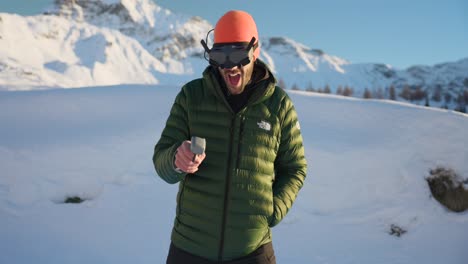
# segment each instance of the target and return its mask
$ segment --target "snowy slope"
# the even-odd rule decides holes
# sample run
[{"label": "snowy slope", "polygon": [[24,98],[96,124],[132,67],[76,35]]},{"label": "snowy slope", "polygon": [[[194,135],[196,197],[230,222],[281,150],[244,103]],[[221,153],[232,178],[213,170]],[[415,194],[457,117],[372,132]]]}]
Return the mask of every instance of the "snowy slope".
[{"label": "snowy slope", "polygon": [[2,13],[0,17],[0,33],[2,37],[0,43],[0,86],[20,86],[24,87],[31,86],[74,87],[128,83],[158,83],[158,75],[168,72],[166,66],[156,59],[141,46],[137,41],[126,36],[117,31],[96,27],[89,24],[72,21],[56,16],[46,16],[24,17]]},{"label": "snowy slope", "polygon": [[[180,88],[164,86],[125,86],[21,92],[0,92],[0,228],[0,263],[165,263],[175,208],[177,186],[165,183],[155,174],[151,160],[154,145],[159,137],[174,98]],[[426,264],[439,263],[464,264],[468,258],[468,213],[450,213],[432,198],[425,180],[430,169],[440,165],[452,168],[464,177],[468,178],[468,149],[466,138],[468,116],[449,111],[431,109],[399,103],[290,92],[300,117],[309,168],[308,176],[295,204],[285,220],[272,230],[278,263],[335,263]],[[400,237],[388,235],[392,223],[409,231]],[[80,204],[63,204],[65,197],[77,195],[87,200]]]}]

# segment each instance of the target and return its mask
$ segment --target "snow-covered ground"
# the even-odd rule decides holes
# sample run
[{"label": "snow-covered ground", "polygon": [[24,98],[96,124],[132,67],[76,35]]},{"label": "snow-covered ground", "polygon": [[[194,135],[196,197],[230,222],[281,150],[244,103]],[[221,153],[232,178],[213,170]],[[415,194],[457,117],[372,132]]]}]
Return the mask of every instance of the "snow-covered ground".
[{"label": "snow-covered ground", "polygon": [[[178,87],[126,85],[122,86],[19,92],[0,92],[0,263],[165,263],[175,209],[177,186],[164,183],[154,171],[151,159],[154,145],[159,137]],[[285,220],[272,230],[278,264],[336,263],[425,264],[437,263],[460,264],[468,263],[468,213],[450,213],[432,198],[425,180],[430,169],[440,165],[454,169],[463,177],[468,177],[467,115],[392,102],[364,100],[289,91],[300,117],[309,168],[308,176],[295,204]],[[408,231],[400,237],[389,235],[392,224]],[[62,203],[68,196],[79,196],[87,200],[79,204]]]}]

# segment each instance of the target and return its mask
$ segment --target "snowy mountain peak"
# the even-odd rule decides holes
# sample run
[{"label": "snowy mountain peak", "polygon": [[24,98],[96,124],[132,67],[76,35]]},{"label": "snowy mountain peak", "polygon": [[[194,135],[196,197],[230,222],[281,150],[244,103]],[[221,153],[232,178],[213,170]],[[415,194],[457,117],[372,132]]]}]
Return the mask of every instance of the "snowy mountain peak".
[{"label": "snowy mountain peak", "polygon": [[[149,0],[122,0],[118,3],[114,3],[113,5],[120,6],[124,8],[124,9],[132,20],[133,21],[139,24],[146,24],[151,27],[154,27],[156,19],[155,15],[163,9],[155,5],[153,1]],[[117,0],[112,2],[118,2]]]},{"label": "snowy mountain peak", "polygon": [[[199,17],[173,13],[169,10],[159,7],[151,0],[56,0],[55,12],[49,13],[74,18],[78,21],[84,21],[98,27],[114,29],[140,42],[140,44],[158,59],[173,65],[166,65],[179,73],[184,72],[191,72],[193,71],[180,64],[180,60],[193,56],[200,56],[202,48],[199,42],[213,26],[205,20]],[[80,13],[81,11],[82,15],[70,15],[70,13]]]},{"label": "snowy mountain peak", "polygon": [[158,6],[152,0],[55,0],[53,9],[51,13],[54,13],[62,16],[88,20],[96,18],[98,16],[115,16],[121,18],[117,20],[154,27],[158,18],[161,14],[170,15],[171,12]]},{"label": "snowy mountain peak", "polygon": [[308,53],[312,55],[319,56],[325,55],[323,51],[318,49],[312,49],[287,37],[271,37],[263,40],[265,41],[262,43],[262,47],[268,50],[278,49],[278,50],[282,49],[285,51],[290,51],[292,55],[297,55],[297,53]]},{"label": "snowy mountain peak", "polygon": [[287,60],[279,65],[276,62],[275,70],[285,75],[296,74],[298,73],[302,75],[307,72],[315,72],[332,71],[342,73],[346,72],[345,71],[342,66],[350,63],[349,62],[338,57],[329,55],[319,49],[313,49],[286,37],[272,37],[262,39],[262,50],[268,54],[264,57],[272,58],[277,61],[283,58]]}]

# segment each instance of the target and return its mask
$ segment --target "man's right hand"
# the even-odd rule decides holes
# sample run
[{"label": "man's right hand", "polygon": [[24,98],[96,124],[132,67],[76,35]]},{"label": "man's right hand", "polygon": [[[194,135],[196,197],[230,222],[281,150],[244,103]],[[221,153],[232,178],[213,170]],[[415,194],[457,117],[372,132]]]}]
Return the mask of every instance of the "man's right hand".
[{"label": "man's right hand", "polygon": [[175,159],[175,167],[186,173],[194,173],[199,170],[198,169],[199,166],[202,162],[205,159],[206,155],[205,153],[196,155],[190,150],[191,142],[192,141],[186,140],[178,147],[176,152]]}]

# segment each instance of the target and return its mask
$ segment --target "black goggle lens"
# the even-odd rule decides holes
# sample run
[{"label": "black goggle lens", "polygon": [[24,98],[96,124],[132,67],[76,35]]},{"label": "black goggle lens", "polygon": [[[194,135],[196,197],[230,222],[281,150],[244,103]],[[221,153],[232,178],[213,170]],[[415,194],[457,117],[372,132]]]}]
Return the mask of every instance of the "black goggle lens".
[{"label": "black goggle lens", "polygon": [[250,63],[253,58],[253,52],[257,47],[258,43],[254,44],[257,38],[252,37],[251,41],[245,45],[233,44],[235,43],[227,44],[222,44],[214,45],[212,49],[209,49],[205,41],[201,39],[201,43],[205,51],[205,57],[207,53],[209,56],[209,61],[211,65],[222,68],[232,68],[236,66],[244,66]]},{"label": "black goggle lens", "polygon": [[252,57],[251,50],[247,51],[244,47],[235,47],[228,46],[224,47],[218,47],[214,48],[210,51],[209,56],[210,60],[214,62],[217,65],[222,68],[231,68],[235,66],[244,66],[250,63]]}]

